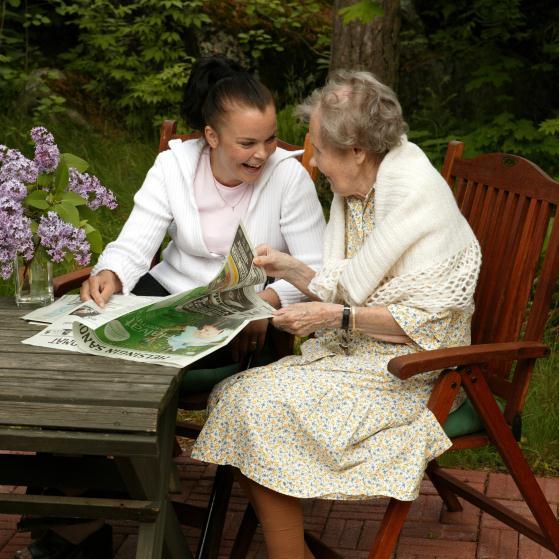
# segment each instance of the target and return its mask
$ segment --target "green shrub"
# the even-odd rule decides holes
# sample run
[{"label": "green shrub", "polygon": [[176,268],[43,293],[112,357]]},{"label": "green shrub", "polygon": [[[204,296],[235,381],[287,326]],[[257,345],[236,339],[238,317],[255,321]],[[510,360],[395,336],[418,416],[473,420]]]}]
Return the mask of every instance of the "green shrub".
[{"label": "green shrub", "polygon": [[559,141],[557,118],[559,114],[556,92],[559,56],[559,9],[551,3],[542,2],[526,3],[519,0],[457,0],[451,3],[446,0],[415,0],[412,10],[408,4],[401,35],[400,97],[411,128],[410,137],[424,148],[435,162],[439,164],[447,142],[452,138],[466,141],[467,156],[492,151],[506,151],[526,156],[553,175],[559,175],[558,153]]},{"label": "green shrub", "polygon": [[105,110],[125,115],[128,126],[138,127],[160,123],[163,116],[177,116],[177,106],[181,98],[183,86],[187,80],[194,57],[188,43],[193,40],[194,31],[207,24],[211,20],[201,9],[203,0],[136,0],[124,3],[101,0],[57,0],[58,12],[68,23],[77,27],[79,35],[77,45],[62,57],[67,63],[66,68],[87,77],[86,90],[101,102]]}]

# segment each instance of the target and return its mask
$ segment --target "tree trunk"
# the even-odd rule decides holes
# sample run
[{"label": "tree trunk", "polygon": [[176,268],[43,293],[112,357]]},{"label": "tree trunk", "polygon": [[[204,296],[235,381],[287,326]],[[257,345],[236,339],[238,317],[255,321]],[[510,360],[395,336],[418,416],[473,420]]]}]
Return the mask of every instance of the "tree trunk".
[{"label": "tree trunk", "polygon": [[400,0],[377,0],[384,10],[384,15],[376,17],[371,23],[365,24],[356,19],[344,26],[342,18],[338,13],[339,9],[354,4],[357,0],[335,0],[330,71],[340,68],[371,71],[382,82],[394,88],[397,86],[399,58],[399,34],[401,21],[400,8]]}]

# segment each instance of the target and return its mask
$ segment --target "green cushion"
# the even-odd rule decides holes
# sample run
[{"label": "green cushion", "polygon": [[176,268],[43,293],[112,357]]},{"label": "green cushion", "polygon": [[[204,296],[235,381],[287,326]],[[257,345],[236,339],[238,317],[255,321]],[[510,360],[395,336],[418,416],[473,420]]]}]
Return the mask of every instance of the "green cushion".
[{"label": "green cushion", "polygon": [[[468,397],[460,407],[449,415],[444,426],[444,430],[448,437],[456,437],[478,432],[484,430],[484,425]],[[497,402],[499,407],[503,411],[505,406],[501,403]]]},{"label": "green cushion", "polygon": [[240,371],[240,367],[239,363],[234,363],[223,366],[214,368],[205,368],[188,370],[183,376],[180,388],[181,392],[185,391],[192,392],[205,392],[211,390],[215,384],[230,376]]},{"label": "green cushion", "polygon": [[[217,362],[220,366],[214,367],[207,367],[189,370],[183,375],[180,388],[181,393],[188,391],[192,393],[209,391],[218,383],[228,377],[240,372],[241,368],[239,363],[228,363],[221,365],[224,360],[221,358],[221,363]],[[263,366],[278,360],[271,345],[267,340],[263,348],[253,359],[251,363],[251,367]],[[229,361],[231,357],[227,356],[225,360]]]}]

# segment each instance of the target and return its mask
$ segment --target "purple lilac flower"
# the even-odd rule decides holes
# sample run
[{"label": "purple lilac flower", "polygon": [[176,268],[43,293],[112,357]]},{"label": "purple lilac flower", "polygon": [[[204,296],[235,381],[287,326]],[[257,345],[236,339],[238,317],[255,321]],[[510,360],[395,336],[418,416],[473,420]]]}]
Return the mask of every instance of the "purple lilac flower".
[{"label": "purple lilac flower", "polygon": [[25,185],[21,182],[14,179],[10,179],[5,182],[0,184],[0,197],[5,197],[10,198],[18,202],[20,202],[26,197],[27,193],[27,189]]},{"label": "purple lilac flower", "polygon": [[31,220],[24,215],[22,204],[10,197],[0,195],[0,276],[4,279],[8,279],[12,272],[14,259],[17,253],[21,253],[28,261],[32,258],[34,250],[31,229]]},{"label": "purple lilac flower", "polygon": [[102,206],[106,206],[110,209],[115,209],[117,205],[116,199],[113,193],[102,185],[97,177],[89,175],[88,173],[80,173],[74,168],[69,168],[69,183],[67,189],[69,191],[75,192],[83,198],[88,201],[88,207],[95,210]]},{"label": "purple lilac flower", "polygon": [[0,184],[12,179],[25,183],[34,183],[37,179],[39,171],[36,163],[30,160],[18,151],[13,149],[7,149],[2,152],[1,159],[2,165],[0,168]]},{"label": "purple lilac flower", "polygon": [[37,232],[41,244],[46,248],[47,252],[55,262],[60,262],[64,257],[67,251],[73,253],[75,259],[78,264],[83,266],[88,264],[90,260],[90,245],[86,238],[86,235],[83,229],[77,228],[70,224],[63,221],[56,213],[51,211],[47,215],[41,217]]},{"label": "purple lilac flower", "polygon": [[57,167],[60,159],[60,153],[59,149],[55,143],[53,135],[44,127],[36,127],[31,130],[31,136],[36,145],[34,161],[40,173],[46,173],[54,171]]}]

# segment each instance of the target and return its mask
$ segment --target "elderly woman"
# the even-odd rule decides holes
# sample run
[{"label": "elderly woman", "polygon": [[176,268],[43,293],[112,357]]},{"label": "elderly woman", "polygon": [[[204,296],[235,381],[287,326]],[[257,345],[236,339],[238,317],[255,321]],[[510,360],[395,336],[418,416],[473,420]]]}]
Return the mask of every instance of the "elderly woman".
[{"label": "elderly woman", "polygon": [[473,296],[481,260],[479,244],[456,204],[450,189],[419,147],[407,140],[401,108],[392,90],[365,72],[339,71],[300,107],[300,114],[309,120],[315,163],[329,181],[334,195],[325,241],[324,264],[318,273],[294,258],[266,246],[258,246],[256,262],[269,275],[284,278],[315,301],[293,304],[275,312],[273,324],[297,335],[317,334],[301,346],[302,355],[289,357],[271,365],[246,371],[219,384],[212,394],[209,418],[194,448],[193,458],[235,467],[262,525],[270,558],[312,558],[304,543],[300,498],[358,499],[385,495],[402,500],[415,500],[426,464],[449,447],[450,441],[426,405],[437,372],[424,374],[404,382],[387,372],[388,360],[407,353],[469,343]]}]

